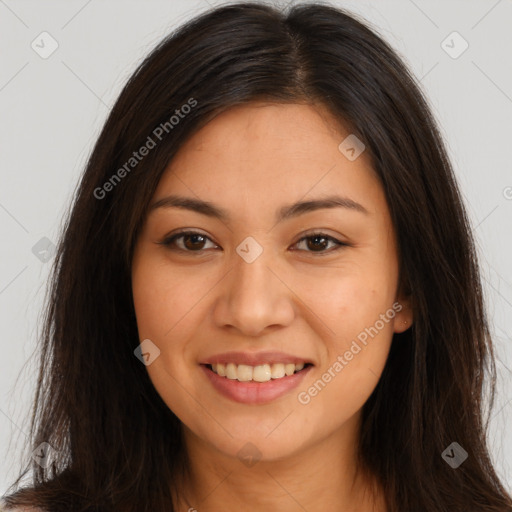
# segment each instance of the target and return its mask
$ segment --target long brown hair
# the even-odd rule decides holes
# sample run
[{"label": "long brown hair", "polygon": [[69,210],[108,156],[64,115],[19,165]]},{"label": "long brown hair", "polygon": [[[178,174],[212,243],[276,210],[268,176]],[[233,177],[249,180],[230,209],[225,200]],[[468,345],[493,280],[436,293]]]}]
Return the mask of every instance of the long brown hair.
[{"label": "long brown hair", "polygon": [[[363,466],[382,483],[390,512],[511,511],[512,500],[494,472],[487,446],[483,407],[494,394],[495,366],[471,230],[441,137],[419,86],[391,47],[354,15],[327,5],[296,5],[286,12],[256,3],[243,3],[217,8],[191,20],[160,43],[136,70],[117,100],[92,151],[61,234],[53,266],[41,340],[40,368],[30,431],[30,450],[45,442],[53,448],[45,468],[30,458],[5,499],[8,504],[35,505],[56,512],[83,511],[172,512],[172,498],[187,467],[181,436],[181,423],[153,388],[144,365],[133,354],[139,342],[130,282],[132,253],[151,198],[167,165],[185,141],[217,114],[236,105],[258,100],[323,104],[364,142],[383,186],[397,235],[402,278],[412,297],[415,326],[394,338],[383,376],[364,407],[359,455]],[[454,470],[441,455],[454,440],[468,453],[468,458]],[[150,145],[148,137],[155,143],[145,157],[132,161],[134,151]],[[32,485],[19,489],[19,481],[31,471]],[[488,380],[491,394],[483,393]]]}]

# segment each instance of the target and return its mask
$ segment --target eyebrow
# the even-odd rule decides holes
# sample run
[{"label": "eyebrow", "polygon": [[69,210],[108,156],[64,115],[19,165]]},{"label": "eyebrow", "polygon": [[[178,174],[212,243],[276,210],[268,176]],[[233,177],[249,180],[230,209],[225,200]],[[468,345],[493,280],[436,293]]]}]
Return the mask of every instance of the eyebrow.
[{"label": "eyebrow", "polygon": [[[344,208],[365,214],[369,213],[367,209],[359,203],[349,198],[335,195],[333,195],[319,199],[298,202],[281,207],[276,214],[276,222],[280,222],[284,220],[321,209],[335,208],[338,207]],[[180,208],[193,211],[209,217],[215,218],[223,222],[229,222],[230,216],[228,211],[212,203],[194,198],[176,195],[171,195],[154,202],[149,208],[149,213],[161,208]]]}]

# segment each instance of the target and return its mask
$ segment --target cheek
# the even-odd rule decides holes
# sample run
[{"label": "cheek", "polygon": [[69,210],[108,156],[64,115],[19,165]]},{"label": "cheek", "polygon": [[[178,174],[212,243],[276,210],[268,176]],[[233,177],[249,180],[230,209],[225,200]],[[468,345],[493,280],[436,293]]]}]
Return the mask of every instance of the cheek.
[{"label": "cheek", "polygon": [[[393,337],[393,320],[397,312],[393,306],[395,300],[397,269],[394,261],[384,262],[383,260],[374,266],[361,263],[340,269],[339,274],[310,283],[307,299],[307,304],[318,316],[328,328],[324,330],[323,341],[325,350],[321,359],[319,371],[312,380],[306,384],[311,387],[300,389],[307,394],[302,396],[302,404],[310,400],[311,412],[315,410],[334,426],[340,422],[344,422],[362,407],[376,386],[386,362]],[[332,410],[327,416],[325,410]]]},{"label": "cheek", "polygon": [[[397,272],[394,266],[375,266],[373,269],[368,265],[358,263],[334,269],[326,269],[322,275],[307,276],[303,273],[294,284],[294,292],[307,307],[302,311],[310,310],[316,318],[323,322],[326,336],[331,342],[342,347],[350,339],[357,336],[363,330],[370,327],[391,307],[395,299]],[[380,330],[391,332],[392,326],[388,322],[385,327],[380,326]]]},{"label": "cheek", "polygon": [[181,336],[183,330],[194,318],[194,309],[197,309],[199,298],[205,295],[205,284],[192,277],[188,278],[178,270],[171,270],[169,266],[157,261],[153,263],[149,260],[145,260],[142,264],[135,266],[132,275],[132,285],[134,305],[140,336],[161,341],[164,345],[172,337],[179,325]]},{"label": "cheek", "polygon": [[326,340],[328,359],[324,363],[328,369],[341,357],[343,368],[339,373],[344,373],[344,386],[356,389],[364,382],[374,382],[376,377],[380,375],[386,361],[393,335],[393,319],[396,313],[394,309],[392,296],[376,290],[370,286],[362,286],[358,284],[351,287],[347,286],[346,293],[340,294],[333,298],[333,302],[329,309],[323,309],[329,315],[326,320],[333,332]]},{"label": "cheek", "polygon": [[337,429],[355,415],[365,404],[377,385],[387,360],[393,336],[392,321],[395,311],[391,308],[365,308],[352,304],[345,304],[341,309],[335,326],[336,334],[328,339],[324,339],[326,353],[316,374],[299,390],[298,401],[305,405],[304,414],[309,418],[321,418],[322,429],[326,432]]},{"label": "cheek", "polygon": [[195,395],[189,373],[184,364],[190,358],[187,341],[192,334],[192,324],[198,320],[193,315],[198,308],[196,293],[204,294],[204,290],[194,284],[194,280],[186,279],[175,271],[170,271],[169,267],[155,260],[145,259],[133,265],[132,280],[133,299],[140,342],[148,338],[158,347],[160,354],[145,368],[156,391],[169,408],[183,421],[191,421],[195,414],[199,414],[196,401],[191,398]]},{"label": "cheek", "polygon": [[[186,394],[180,393],[181,386],[191,386],[187,380],[191,377],[185,366],[192,362],[193,356],[191,346],[187,341],[193,338],[201,308],[200,298],[205,292],[203,287],[193,279],[187,279],[178,271],[169,269],[169,266],[148,258],[134,265],[132,275],[132,291],[140,342],[148,338],[159,349],[159,355],[145,368],[157,392],[172,410],[183,409],[179,405]],[[186,404],[185,409],[192,404]]]}]

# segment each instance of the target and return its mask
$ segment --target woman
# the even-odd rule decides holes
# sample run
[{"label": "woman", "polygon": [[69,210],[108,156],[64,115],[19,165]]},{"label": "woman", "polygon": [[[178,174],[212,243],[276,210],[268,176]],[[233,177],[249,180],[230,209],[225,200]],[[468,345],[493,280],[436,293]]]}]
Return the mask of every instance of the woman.
[{"label": "woman", "polygon": [[34,484],[4,498],[8,506],[31,506],[50,511],[215,511],[243,507],[252,511],[511,511],[512,501],[493,469],[487,446],[482,412],[484,377],[494,374],[493,355],[471,230],[444,146],[422,93],[394,51],[368,27],[344,11],[323,5],[295,6],[286,15],[268,6],[246,3],[214,9],[188,23],[161,43],[134,73],[115,104],[89,160],[58,249],[46,319],[32,433],[35,457],[25,470],[34,470]]}]

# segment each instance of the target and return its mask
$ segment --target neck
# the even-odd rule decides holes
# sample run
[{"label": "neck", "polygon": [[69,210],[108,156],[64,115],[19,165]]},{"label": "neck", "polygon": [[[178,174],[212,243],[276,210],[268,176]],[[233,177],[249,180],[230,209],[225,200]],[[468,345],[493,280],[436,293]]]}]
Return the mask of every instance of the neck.
[{"label": "neck", "polygon": [[230,457],[204,442],[184,426],[184,436],[188,457],[188,473],[180,493],[181,499],[176,510],[180,512],[217,512],[221,510],[247,510],[249,505],[251,512],[266,512],[273,509],[282,512],[295,512],[320,509],[324,512],[385,512],[386,508],[382,491],[372,478],[364,475],[357,465],[357,439],[347,439],[346,433],[354,429],[336,433],[332,437],[298,451],[285,458],[270,460],[260,460],[249,467],[236,457]]}]

